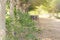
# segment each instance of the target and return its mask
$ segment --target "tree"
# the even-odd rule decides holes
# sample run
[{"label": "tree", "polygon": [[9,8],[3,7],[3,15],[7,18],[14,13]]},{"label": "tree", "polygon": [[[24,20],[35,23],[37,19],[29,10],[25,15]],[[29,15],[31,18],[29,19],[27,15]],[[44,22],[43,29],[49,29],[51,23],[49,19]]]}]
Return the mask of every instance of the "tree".
[{"label": "tree", "polygon": [[48,5],[43,6],[42,8],[50,14],[50,17],[55,16],[56,7],[55,6],[55,0],[48,0]]},{"label": "tree", "polygon": [[16,9],[19,10],[24,13],[27,12],[27,8],[31,5],[30,4],[28,0],[16,0],[17,5],[16,3]]},{"label": "tree", "polygon": [[55,3],[55,10],[57,17],[58,17],[60,10],[60,0],[56,0]]},{"label": "tree", "polygon": [[10,17],[13,18],[14,16],[14,4],[15,0],[10,0]]},{"label": "tree", "polygon": [[5,16],[6,10],[5,12],[6,4],[6,0],[0,0],[0,40],[5,40],[6,31],[5,24]]},{"label": "tree", "polygon": [[37,0],[39,1],[35,0],[16,0],[17,6],[16,4],[17,9],[18,9],[22,12],[26,12],[30,10],[28,9],[32,7],[35,8],[35,6],[46,5],[48,3],[47,0]]}]

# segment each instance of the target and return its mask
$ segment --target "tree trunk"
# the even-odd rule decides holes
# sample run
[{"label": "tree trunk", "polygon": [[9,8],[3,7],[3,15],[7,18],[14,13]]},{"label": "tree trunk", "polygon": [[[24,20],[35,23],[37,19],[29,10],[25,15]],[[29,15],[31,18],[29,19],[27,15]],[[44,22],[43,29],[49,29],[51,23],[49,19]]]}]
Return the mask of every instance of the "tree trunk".
[{"label": "tree trunk", "polygon": [[6,33],[5,22],[5,16],[6,10],[5,12],[6,4],[6,0],[0,0],[0,40],[5,40]]},{"label": "tree trunk", "polygon": [[16,0],[16,11],[20,10],[18,11],[22,12],[21,4],[21,0]]},{"label": "tree trunk", "polygon": [[20,0],[16,0],[17,6],[16,4],[16,8],[18,11],[19,9],[21,13],[26,13],[27,12],[29,7],[31,4],[29,2],[25,3],[24,3]]},{"label": "tree trunk", "polygon": [[20,1],[18,0],[16,0],[16,9],[18,10],[19,9]]},{"label": "tree trunk", "polygon": [[14,16],[14,0],[10,0],[10,17],[13,18]]}]

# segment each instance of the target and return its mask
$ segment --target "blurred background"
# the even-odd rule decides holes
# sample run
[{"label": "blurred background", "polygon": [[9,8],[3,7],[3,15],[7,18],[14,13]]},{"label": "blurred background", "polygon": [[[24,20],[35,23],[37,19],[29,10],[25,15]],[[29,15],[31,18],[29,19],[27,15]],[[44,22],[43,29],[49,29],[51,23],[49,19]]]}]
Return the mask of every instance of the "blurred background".
[{"label": "blurred background", "polygon": [[[60,28],[59,26],[60,26],[60,0],[0,0],[0,21],[1,23],[0,23],[0,26],[1,28],[0,29],[3,30],[3,31],[1,31],[2,33],[1,33],[2,37],[0,35],[1,39],[0,40],[3,40],[4,39],[4,35],[5,35],[6,38],[5,38],[6,40],[55,40],[55,39],[50,39],[50,38],[43,39],[47,34],[44,34],[44,33],[46,33],[46,32],[48,29],[52,31],[55,33],[55,31],[51,29],[49,29],[51,26],[52,28],[57,28],[57,29]],[[42,30],[45,30],[45,27],[47,30],[46,31],[42,31]],[[57,32],[57,34],[54,35],[57,35],[59,33]],[[40,35],[43,35],[44,34],[44,37]],[[51,37],[52,35],[47,37]],[[49,34],[49,31],[47,32]],[[5,34],[3,35],[3,33]],[[57,38],[56,40],[58,40]],[[56,24],[53,24],[56,23]],[[3,21],[2,21],[3,20]],[[54,26],[55,25],[55,26]],[[57,27],[58,27],[58,28]],[[56,29],[55,30],[56,30]],[[4,31],[4,32],[3,32]],[[43,33],[42,32],[43,32]],[[60,37],[60,36],[59,36]],[[55,38],[55,37],[54,37]],[[41,38],[42,38],[42,39]],[[59,40],[60,40],[60,39]]]}]

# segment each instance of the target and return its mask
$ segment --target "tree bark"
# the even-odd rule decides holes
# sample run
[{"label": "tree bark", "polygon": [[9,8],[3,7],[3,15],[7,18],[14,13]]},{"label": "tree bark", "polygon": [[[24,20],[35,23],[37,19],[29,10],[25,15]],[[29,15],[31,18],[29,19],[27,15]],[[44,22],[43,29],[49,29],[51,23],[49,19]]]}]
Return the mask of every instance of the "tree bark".
[{"label": "tree bark", "polygon": [[10,17],[13,18],[14,16],[14,0],[10,0]]},{"label": "tree bark", "polygon": [[16,0],[16,8],[18,11],[19,9],[21,13],[26,13],[27,12],[29,7],[31,4],[30,5],[29,1],[26,3],[24,3],[20,0]]},{"label": "tree bark", "polygon": [[5,22],[5,17],[6,9],[5,11],[6,5],[6,0],[0,0],[0,40],[5,40],[6,33]]}]

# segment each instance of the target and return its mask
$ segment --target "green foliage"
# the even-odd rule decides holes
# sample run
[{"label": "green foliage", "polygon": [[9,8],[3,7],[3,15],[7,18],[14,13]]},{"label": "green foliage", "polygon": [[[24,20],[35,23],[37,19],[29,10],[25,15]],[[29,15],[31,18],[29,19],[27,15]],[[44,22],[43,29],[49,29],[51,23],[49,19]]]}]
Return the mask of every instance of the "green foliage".
[{"label": "green foliage", "polygon": [[37,9],[37,8],[31,5],[30,5],[28,9],[28,11],[31,11]]},{"label": "green foliage", "polygon": [[11,1],[7,0],[6,4],[6,8],[10,9],[8,8],[10,8],[9,4],[10,6],[10,2]]},{"label": "green foliage", "polygon": [[30,27],[34,25],[34,20],[33,22],[28,13],[20,13],[18,14],[19,18],[18,21],[20,22],[22,26],[30,26]]},{"label": "green foliage", "polygon": [[[28,13],[22,13],[18,11],[18,12],[15,10],[17,9],[14,10],[15,16],[12,20],[9,15],[6,15],[10,17],[6,18],[6,22],[7,34],[7,39],[5,40],[21,40],[19,39],[23,40],[22,39],[27,40],[31,40],[29,39],[33,40],[38,39],[32,34],[38,32],[39,31],[35,26],[36,23],[33,21]],[[21,37],[22,37],[23,38],[21,38]]]},{"label": "green foliage", "polygon": [[27,40],[31,39],[29,40],[35,40],[36,39],[34,35],[32,34],[27,34],[26,36]]}]

